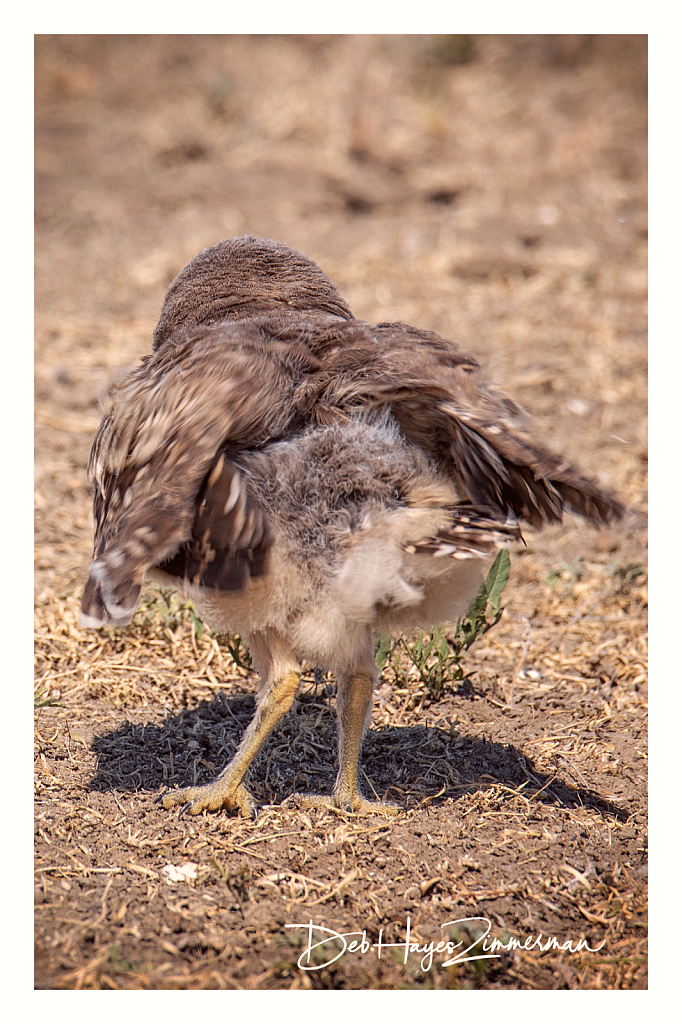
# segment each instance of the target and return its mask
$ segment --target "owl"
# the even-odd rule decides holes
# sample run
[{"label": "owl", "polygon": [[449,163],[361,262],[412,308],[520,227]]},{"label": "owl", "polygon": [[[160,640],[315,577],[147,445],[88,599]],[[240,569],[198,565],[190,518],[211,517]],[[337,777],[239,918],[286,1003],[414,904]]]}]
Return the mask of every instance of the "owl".
[{"label": "owl", "polygon": [[244,782],[247,770],[269,733],[292,706],[304,661],[335,673],[340,767],[332,794],[308,799],[356,813],[393,812],[394,806],[365,799],[358,782],[360,752],[377,680],[374,632],[397,633],[453,621],[465,612],[497,550],[520,537],[521,525],[559,522],[565,507],[598,524],[623,516],[622,504],[534,439],[525,412],[486,378],[477,360],[434,333],[401,323],[359,321],[324,272],[304,255],[280,243],[248,236],[221,242],[197,255],[171,283],[153,337],[152,352],[111,384],[88,468],[94,487],[95,553],[82,598],[81,626],[126,626],[135,612],[145,577],[172,584],[193,601],[201,617],[212,629],[245,635],[260,679],[255,713],[230,764],[208,785],[167,792],[162,801],[166,810],[180,805],[194,814],[225,807],[254,817],[257,807]]}]

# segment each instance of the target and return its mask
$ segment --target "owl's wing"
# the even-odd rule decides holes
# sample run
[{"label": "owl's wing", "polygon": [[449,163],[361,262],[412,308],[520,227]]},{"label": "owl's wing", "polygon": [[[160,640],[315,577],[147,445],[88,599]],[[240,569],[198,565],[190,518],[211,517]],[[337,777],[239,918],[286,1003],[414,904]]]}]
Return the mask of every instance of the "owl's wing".
[{"label": "owl's wing", "polygon": [[471,558],[486,558],[513,540],[523,540],[518,522],[511,517],[505,521],[492,515],[489,507],[473,505],[464,501],[447,508],[451,518],[450,526],[434,536],[412,543],[404,544],[403,549],[410,554],[429,555],[436,558],[452,558],[458,560],[467,560]]},{"label": "owl's wing", "polygon": [[[367,337],[345,344],[333,341],[326,347],[326,364],[330,373],[330,384],[320,400],[325,406],[343,405],[390,408],[407,439],[421,447],[458,485],[470,502],[496,510],[497,514],[511,515],[535,525],[560,520],[565,507],[597,523],[606,523],[625,514],[623,505],[567,462],[535,439],[528,428],[529,415],[485,378],[477,361],[437,335],[402,324],[367,325]],[[338,336],[349,333],[345,325],[335,331]]]},{"label": "owl's wing", "polygon": [[192,328],[175,335],[172,340],[115,382],[108,393],[109,409],[94,440],[88,471],[94,484],[95,556],[82,599],[82,625],[123,625],[131,619],[138,602],[145,569],[158,564],[167,573],[210,587],[240,590],[247,578],[264,573],[271,539],[263,512],[249,492],[245,480],[230,453],[245,445],[253,447],[286,433],[293,410],[297,383],[319,365],[303,344],[283,344],[247,324]]}]

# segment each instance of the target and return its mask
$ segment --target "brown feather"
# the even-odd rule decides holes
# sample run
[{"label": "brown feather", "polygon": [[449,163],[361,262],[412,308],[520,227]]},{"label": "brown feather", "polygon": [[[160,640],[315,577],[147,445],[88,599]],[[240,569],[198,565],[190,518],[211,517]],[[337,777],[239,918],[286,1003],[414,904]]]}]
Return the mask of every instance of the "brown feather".
[{"label": "brown feather", "polygon": [[[153,352],[114,382],[108,394],[108,408],[93,445],[89,469],[94,484],[95,558],[82,604],[84,621],[123,624],[132,616],[145,572],[156,565],[169,575],[214,591],[238,592],[268,572],[273,526],[242,469],[244,457],[278,443],[295,444],[305,430],[353,423],[358,414],[390,417],[407,443],[428,460],[464,500],[487,509],[480,522],[459,533],[460,550],[480,551],[518,535],[515,527],[501,527],[509,515],[536,525],[560,520],[564,505],[597,523],[623,515],[621,504],[529,436],[523,411],[486,381],[476,360],[439,336],[401,323],[368,324],[356,320],[330,280],[309,259],[278,243],[248,237],[221,243],[198,255],[171,284],[154,337]],[[434,555],[451,541],[448,531],[434,538]]]},{"label": "brown feather", "polygon": [[490,556],[499,548],[514,540],[523,539],[518,523],[512,519],[504,521],[491,516],[489,508],[465,503],[460,503],[448,509],[451,514],[451,523],[448,529],[441,530],[433,537],[403,547],[408,553],[461,559]]},{"label": "brown feather", "polygon": [[271,534],[262,509],[254,498],[248,494],[245,481],[234,462],[223,452],[217,458],[197,496],[195,515],[191,539],[170,558],[160,563],[159,568],[169,575],[181,577],[193,585],[220,591],[241,591],[248,583],[249,579],[263,576],[267,571]]}]

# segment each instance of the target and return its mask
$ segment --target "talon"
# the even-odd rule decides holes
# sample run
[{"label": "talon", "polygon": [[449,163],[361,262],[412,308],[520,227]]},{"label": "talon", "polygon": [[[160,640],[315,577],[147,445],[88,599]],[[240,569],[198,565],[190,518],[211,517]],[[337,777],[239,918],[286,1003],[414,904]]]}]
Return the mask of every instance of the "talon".
[{"label": "talon", "polygon": [[375,814],[399,814],[405,809],[401,806],[380,801],[370,801],[357,794],[348,799],[333,793],[327,796],[326,795],[293,793],[292,797],[297,798],[302,808],[320,808],[330,810],[337,813],[362,815]]},{"label": "talon", "polygon": [[257,814],[257,806],[252,796],[242,784],[231,786],[220,779],[206,786],[179,789],[163,794],[160,800],[166,811],[178,807],[180,814],[188,813],[194,816],[199,815],[204,811],[239,810],[244,817],[256,818]]}]

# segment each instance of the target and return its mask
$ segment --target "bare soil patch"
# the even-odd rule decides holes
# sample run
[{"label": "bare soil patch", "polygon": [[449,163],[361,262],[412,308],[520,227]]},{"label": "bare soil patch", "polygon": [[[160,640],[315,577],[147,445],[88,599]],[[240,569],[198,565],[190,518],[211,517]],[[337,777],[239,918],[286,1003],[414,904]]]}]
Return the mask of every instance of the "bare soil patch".
[{"label": "bare soil patch", "polygon": [[[81,631],[76,613],[91,551],[90,496],[84,467],[99,418],[98,396],[111,375],[146,352],[168,282],[197,251],[226,237],[247,232],[280,239],[310,255],[331,276],[357,315],[372,321],[400,320],[437,331],[474,353],[537,418],[537,432],[643,514],[646,508],[646,44],[645,37],[53,36],[37,38],[36,507],[36,681],[63,705],[36,713],[36,986],[40,988],[508,988],[642,988],[646,986],[646,541],[641,518],[599,532],[568,516],[563,528],[528,533],[515,552],[502,620],[466,655],[465,676],[435,701],[406,663],[384,673],[363,755],[365,787],[406,807],[397,819],[303,811],[292,793],[330,790],[335,772],[334,680],[307,678],[294,709],[272,736],[250,774],[250,787],[265,807],[255,823],[222,814],[195,819],[165,812],[153,799],[167,786],[208,780],[230,757],[253,710],[253,677],[235,665],[224,643],[167,595],[151,590],[126,631]],[[468,945],[484,932],[504,944],[531,942],[493,958],[441,966],[448,955],[423,952],[443,939]],[[340,933],[364,932],[373,949],[318,948],[301,967],[309,921]],[[532,944],[539,935],[591,946],[576,952]],[[408,927],[419,950],[403,956]]]}]

